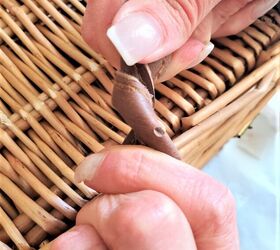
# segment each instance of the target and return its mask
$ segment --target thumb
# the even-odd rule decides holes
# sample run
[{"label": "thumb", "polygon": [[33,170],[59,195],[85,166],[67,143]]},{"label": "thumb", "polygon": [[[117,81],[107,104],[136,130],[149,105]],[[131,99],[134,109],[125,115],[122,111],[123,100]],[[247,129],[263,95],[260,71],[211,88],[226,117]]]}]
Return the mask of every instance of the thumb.
[{"label": "thumb", "polygon": [[120,54],[128,65],[132,65],[138,62],[143,63],[149,63],[160,59],[172,53],[177,50],[185,44],[192,34],[195,28],[208,13],[220,0],[210,1],[199,0],[193,1],[188,0],[184,1],[154,0],[129,0],[120,9],[114,19],[113,24],[108,30],[107,35],[115,46]]}]

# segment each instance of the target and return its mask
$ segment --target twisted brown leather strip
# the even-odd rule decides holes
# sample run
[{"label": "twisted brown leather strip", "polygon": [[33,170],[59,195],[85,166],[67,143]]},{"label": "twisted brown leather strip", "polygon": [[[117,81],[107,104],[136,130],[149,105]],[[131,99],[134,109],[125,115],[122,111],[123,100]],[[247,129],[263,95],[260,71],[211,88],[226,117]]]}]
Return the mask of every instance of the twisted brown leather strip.
[{"label": "twisted brown leather strip", "polygon": [[140,64],[130,67],[123,62],[122,63],[122,70],[116,73],[116,82],[114,88],[112,101],[114,106],[122,116],[127,123],[133,128],[133,132],[130,133],[125,143],[133,143],[135,137],[140,143],[141,143],[154,149],[170,155],[176,158],[180,158],[179,154],[171,139],[166,132],[163,124],[159,120],[153,108],[154,88],[152,73],[148,65],[140,65]]}]

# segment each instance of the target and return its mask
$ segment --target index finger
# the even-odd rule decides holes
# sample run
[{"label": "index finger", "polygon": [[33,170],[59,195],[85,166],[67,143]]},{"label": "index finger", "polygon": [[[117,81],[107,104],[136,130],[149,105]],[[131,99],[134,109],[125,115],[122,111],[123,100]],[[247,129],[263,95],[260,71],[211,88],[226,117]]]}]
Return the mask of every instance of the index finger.
[{"label": "index finger", "polygon": [[238,249],[238,238],[234,200],[229,190],[209,176],[202,172],[184,163],[169,156],[143,147],[127,146],[121,146],[90,156],[78,167],[75,178],[79,181],[85,180],[87,185],[102,193],[109,194],[127,193],[145,190],[154,190],[165,194],[175,201],[182,210],[189,221],[195,237],[198,249]]}]

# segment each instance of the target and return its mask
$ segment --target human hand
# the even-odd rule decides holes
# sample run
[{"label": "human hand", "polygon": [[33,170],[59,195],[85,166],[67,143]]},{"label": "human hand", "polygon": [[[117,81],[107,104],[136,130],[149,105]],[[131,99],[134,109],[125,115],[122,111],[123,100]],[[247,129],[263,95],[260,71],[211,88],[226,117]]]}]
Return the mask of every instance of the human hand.
[{"label": "human hand", "polygon": [[51,246],[51,250],[87,250],[115,249],[130,250],[144,250],[148,249],[159,250],[192,250],[196,249],[203,250],[238,250],[239,246],[234,199],[228,189],[204,173],[184,163],[169,156],[143,147],[129,146],[113,147],[107,151],[90,156],[78,167],[75,177],[77,181],[85,180],[86,184],[102,194],[85,205],[78,214],[75,227],[56,239]]},{"label": "human hand", "polygon": [[[213,48],[213,44],[208,41],[213,37],[232,35],[237,33],[252,23],[259,17],[266,13],[270,9],[277,4],[278,0],[213,0],[209,1],[201,0],[125,0],[88,0],[88,4],[85,15],[82,30],[83,37],[94,50],[100,53],[116,67],[119,67],[120,59],[119,52],[129,66],[138,62],[143,63],[151,63],[172,54],[171,60],[159,80],[165,80],[169,79],[184,69],[194,66],[202,61],[209,55]],[[106,34],[109,28],[109,36],[118,49],[118,53]]]}]

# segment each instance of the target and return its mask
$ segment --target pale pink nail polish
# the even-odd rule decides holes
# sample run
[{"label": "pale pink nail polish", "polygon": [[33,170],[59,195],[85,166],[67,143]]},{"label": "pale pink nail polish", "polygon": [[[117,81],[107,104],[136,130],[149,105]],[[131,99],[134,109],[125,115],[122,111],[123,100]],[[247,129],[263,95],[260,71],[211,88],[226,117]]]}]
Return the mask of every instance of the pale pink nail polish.
[{"label": "pale pink nail polish", "polygon": [[107,156],[103,153],[97,153],[87,157],[77,168],[75,172],[75,176],[74,177],[75,183],[80,183],[84,181],[91,180],[93,177],[97,169],[102,163],[105,160],[103,159]]},{"label": "pale pink nail polish", "polygon": [[130,14],[119,21],[109,28],[107,32],[107,35],[114,45],[122,57],[128,65],[133,65],[138,62],[145,58],[151,54],[158,49],[160,45],[162,40],[163,34],[161,27],[157,20],[149,14],[144,12],[136,12]]},{"label": "pale pink nail polish", "polygon": [[213,50],[215,46],[214,45],[212,42],[209,42],[200,53],[198,56],[188,67],[189,68],[193,67],[202,62]]}]

